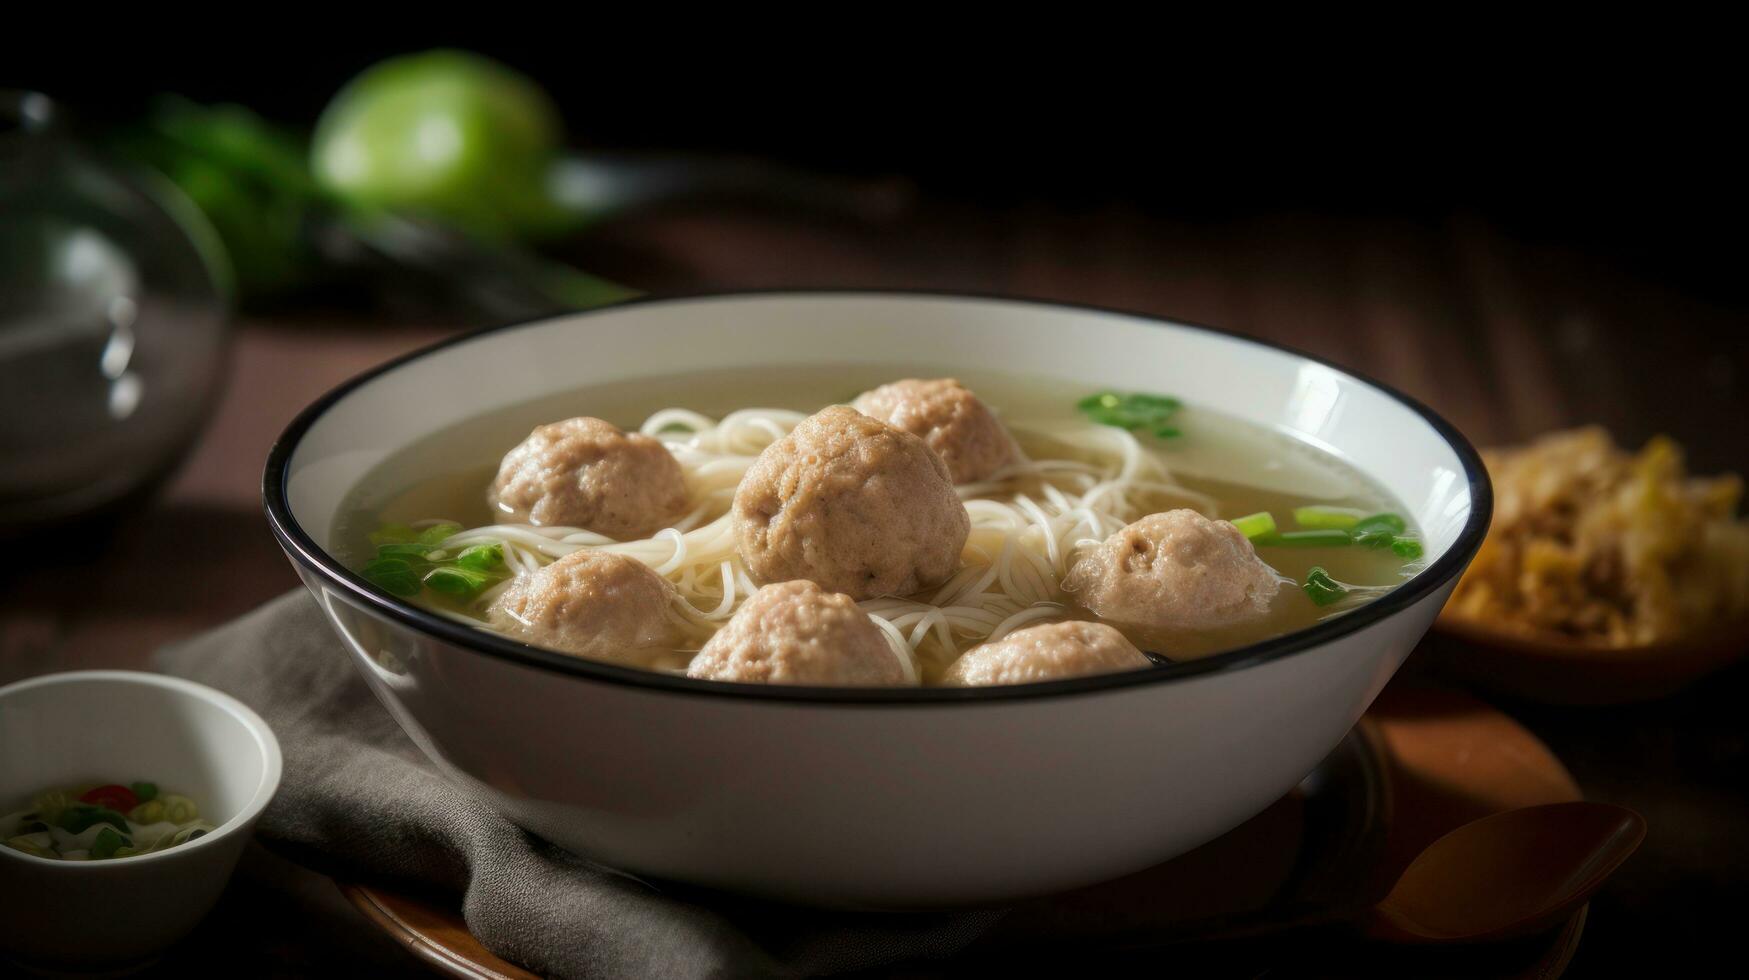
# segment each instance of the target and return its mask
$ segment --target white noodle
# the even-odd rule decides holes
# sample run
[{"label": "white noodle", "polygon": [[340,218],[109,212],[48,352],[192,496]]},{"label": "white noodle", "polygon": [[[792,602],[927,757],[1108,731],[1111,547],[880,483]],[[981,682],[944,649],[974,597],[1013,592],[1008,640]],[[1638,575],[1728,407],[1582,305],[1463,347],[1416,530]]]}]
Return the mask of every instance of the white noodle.
[{"label": "white noodle", "polygon": [[[943,669],[964,648],[1003,636],[1024,624],[1072,615],[1063,602],[1061,582],[1080,554],[1119,527],[1168,502],[1213,514],[1214,500],[1176,484],[1162,459],[1125,430],[1091,424],[1012,427],[1022,451],[1015,461],[986,481],[957,487],[973,526],[957,572],[922,596],[881,598],[858,603],[888,640],[912,684]],[[801,413],[771,409],[743,409],[716,420],[686,409],[668,408],[650,415],[639,431],[663,440],[681,466],[694,507],[673,526],[642,540],[619,542],[581,528],[499,524],[463,530],[441,544],[445,549],[500,542],[511,579],[481,594],[466,615],[444,610],[448,617],[481,626],[489,605],[517,579],[583,548],[628,555],[672,582],[679,596],[674,614],[700,646],[758,588],[738,553],[730,507],[735,488],[760,452],[806,417]],[[431,519],[413,525],[426,528],[443,522]]]}]

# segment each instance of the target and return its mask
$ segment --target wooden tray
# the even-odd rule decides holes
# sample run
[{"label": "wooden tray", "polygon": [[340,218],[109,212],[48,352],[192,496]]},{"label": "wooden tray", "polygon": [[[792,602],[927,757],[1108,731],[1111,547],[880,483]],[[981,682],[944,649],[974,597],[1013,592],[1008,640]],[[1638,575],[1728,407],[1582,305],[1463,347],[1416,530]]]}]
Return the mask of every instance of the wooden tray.
[{"label": "wooden tray", "polygon": [[1493,629],[1446,613],[1439,618],[1424,651],[1439,676],[1478,688],[1544,703],[1571,705],[1612,705],[1666,697],[1713,672],[1749,656],[1749,620],[1732,623],[1672,642],[1613,648]]},{"label": "wooden tray", "polygon": [[[1393,688],[1383,695],[1344,743],[1292,793],[1249,822],[1211,844],[1149,871],[1071,894],[1015,906],[989,934],[947,966],[999,966],[1013,956],[1036,968],[1059,956],[1067,963],[1147,964],[1167,954],[1181,975],[1286,976],[1341,974],[1551,978],[1559,976],[1578,947],[1586,910],[1546,935],[1496,946],[1397,948],[1369,945],[1343,928],[1294,928],[1332,905],[1380,895],[1425,845],[1462,823],[1505,809],[1581,798],[1573,778],[1541,742],[1505,715],[1467,696],[1433,688]],[[460,978],[525,978],[533,975],[490,954],[468,931],[454,899],[341,882],[342,891],[368,918],[436,970]]]}]

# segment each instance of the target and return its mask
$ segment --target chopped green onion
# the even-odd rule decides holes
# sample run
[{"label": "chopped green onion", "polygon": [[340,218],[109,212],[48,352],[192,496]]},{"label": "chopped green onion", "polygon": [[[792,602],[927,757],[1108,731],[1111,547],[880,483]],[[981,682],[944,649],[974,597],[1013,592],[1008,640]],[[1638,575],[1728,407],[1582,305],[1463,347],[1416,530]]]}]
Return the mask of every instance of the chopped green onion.
[{"label": "chopped green onion", "polygon": [[380,547],[386,544],[394,544],[412,542],[419,533],[409,526],[404,524],[384,524],[376,531],[368,535],[369,541],[373,546]]},{"label": "chopped green onion", "polygon": [[1373,530],[1351,532],[1353,543],[1358,546],[1376,549],[1384,549],[1392,546],[1398,536],[1387,530],[1375,529]]},{"label": "chopped green onion", "polygon": [[1382,531],[1394,534],[1403,534],[1407,529],[1406,521],[1399,515],[1392,513],[1379,513],[1364,518],[1357,522],[1351,529],[1354,533],[1359,534]]},{"label": "chopped green onion", "polygon": [[1285,532],[1266,535],[1254,540],[1254,544],[1261,546],[1296,547],[1304,548],[1321,547],[1344,547],[1353,544],[1353,539],[1348,532],[1332,529],[1328,530],[1312,530]]},{"label": "chopped green onion", "polygon": [[1314,505],[1296,508],[1293,513],[1295,521],[1301,528],[1316,529],[1333,529],[1346,530],[1352,528],[1365,516],[1364,512],[1352,509]]},{"label": "chopped green onion", "polygon": [[408,597],[417,595],[420,590],[419,579],[409,562],[400,558],[379,558],[366,564],[360,571],[361,576],[374,585],[395,596]]},{"label": "chopped green onion", "polygon": [[134,822],[144,824],[150,824],[160,822],[166,819],[166,811],[164,803],[155,799],[140,804],[131,810],[127,817]]},{"label": "chopped green onion", "polygon": [[130,784],[130,788],[140,802],[149,802],[156,798],[159,791],[155,783],[141,781]]},{"label": "chopped green onion", "polygon": [[1143,393],[1136,393],[1127,396],[1125,400],[1130,405],[1141,406],[1169,411],[1174,411],[1182,407],[1181,401],[1174,397],[1154,395]]},{"label": "chopped green onion", "polygon": [[456,564],[462,568],[485,572],[491,571],[501,567],[503,560],[502,546],[498,544],[483,544],[472,546],[463,550],[456,558]]},{"label": "chopped green onion", "polygon": [[1277,526],[1272,514],[1266,511],[1243,516],[1233,519],[1231,523],[1247,538],[1254,539],[1277,532]]},{"label": "chopped green onion", "polygon": [[1096,423],[1130,430],[1147,429],[1159,438],[1174,438],[1182,433],[1166,423],[1183,406],[1179,400],[1171,397],[1139,393],[1125,394],[1107,391],[1094,394],[1080,400],[1075,407]]},{"label": "chopped green onion", "polygon": [[1330,576],[1322,566],[1314,566],[1309,571],[1302,587],[1307,596],[1317,605],[1321,607],[1327,606],[1339,601],[1347,594],[1348,590]]},{"label": "chopped green onion", "polygon": [[62,811],[55,821],[55,825],[70,833],[76,834],[81,833],[100,823],[106,823],[123,832],[128,830],[126,818],[121,814],[108,808],[81,804],[77,804]]},{"label": "chopped green onion", "polygon": [[457,550],[440,547],[444,542],[463,531],[461,525],[444,521],[417,532],[404,525],[387,525],[371,537],[377,548],[376,556],[360,569],[361,576],[374,585],[394,595],[405,598],[416,597],[427,586],[440,593],[455,596],[471,596],[503,576],[503,546],[499,543],[475,545]]},{"label": "chopped green onion", "polygon": [[463,529],[459,524],[451,523],[441,523],[427,528],[420,532],[415,540],[429,548],[438,546],[450,537],[460,533]]},{"label": "chopped green onion", "polygon": [[485,573],[457,566],[441,566],[434,569],[425,576],[423,583],[434,591],[448,595],[465,596],[475,594],[485,587],[492,579]]},{"label": "chopped green onion", "polygon": [[94,839],[90,851],[90,857],[98,859],[105,859],[114,856],[118,849],[131,843],[129,839],[110,827],[104,827]]},{"label": "chopped green onion", "polygon": [[[1256,544],[1289,545],[1307,547],[1352,545],[1377,549],[1389,548],[1400,557],[1410,561],[1421,556],[1422,546],[1411,536],[1406,536],[1407,522],[1398,514],[1387,512],[1366,515],[1360,511],[1344,508],[1321,506],[1307,506],[1294,509],[1295,523],[1312,530],[1286,533],[1257,541]],[[1343,535],[1347,540],[1338,540],[1337,535]]]},{"label": "chopped green onion", "polygon": [[427,555],[433,550],[430,546],[415,542],[382,545],[377,548],[377,558],[399,558],[409,560],[427,560]]}]

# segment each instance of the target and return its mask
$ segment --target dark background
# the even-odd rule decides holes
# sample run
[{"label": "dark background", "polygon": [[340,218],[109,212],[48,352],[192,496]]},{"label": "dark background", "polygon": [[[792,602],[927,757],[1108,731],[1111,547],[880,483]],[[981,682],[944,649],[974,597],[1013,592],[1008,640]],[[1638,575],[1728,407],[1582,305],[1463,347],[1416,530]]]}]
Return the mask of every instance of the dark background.
[{"label": "dark background", "polygon": [[1613,46],[1578,29],[1502,47],[1523,25],[1481,25],[1487,40],[1439,35],[1447,47],[1433,50],[1422,33],[1352,51],[1309,37],[1214,51],[1225,38],[1157,25],[1113,25],[1102,41],[1011,48],[996,36],[936,41],[771,34],[760,43],[618,32],[609,25],[554,26],[552,36],[532,24],[512,42],[482,34],[421,32],[354,25],[298,43],[299,28],[237,24],[239,44],[104,42],[78,55],[17,45],[0,68],[0,83],[39,88],[89,117],[124,118],[162,91],[205,101],[238,101],[277,121],[307,127],[341,84],[386,55],[448,45],[480,51],[530,74],[553,94],[565,113],[572,143],[582,148],[747,154],[831,173],[905,179],[929,200],[985,208],[1030,203],[1084,210],[1111,208],[1201,223],[1265,214],[1339,215],[1430,223],[1473,214],[1524,240],[1578,248],[1718,303],[1749,305],[1744,227],[1749,211],[1742,143],[1743,82],[1729,59],[1706,48],[1704,24],[1680,45],[1659,43],[1650,24]]}]

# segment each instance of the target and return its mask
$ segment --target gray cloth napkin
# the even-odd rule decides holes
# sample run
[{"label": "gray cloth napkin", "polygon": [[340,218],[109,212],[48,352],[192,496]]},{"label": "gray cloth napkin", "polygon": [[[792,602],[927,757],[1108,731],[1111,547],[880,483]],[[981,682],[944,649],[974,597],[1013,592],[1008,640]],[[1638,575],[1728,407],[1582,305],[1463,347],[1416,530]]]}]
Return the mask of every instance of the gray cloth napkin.
[{"label": "gray cloth napkin", "polygon": [[258,824],[257,836],[311,867],[368,881],[414,884],[458,894],[469,929],[491,952],[542,974],[570,977],[656,976],[681,977],[816,974],[882,967],[909,960],[945,957],[966,947],[999,923],[1003,913],[993,910],[926,916],[833,913],[785,908],[645,883],[591,864],[534,838],[441,777],[377,701],[340,647],[315,602],[300,589],[204,636],[158,652],[158,669],[224,690],[257,710],[274,729],[284,753],[283,784]]}]

